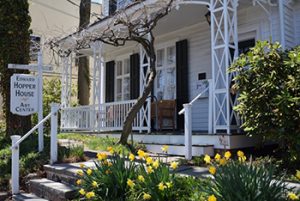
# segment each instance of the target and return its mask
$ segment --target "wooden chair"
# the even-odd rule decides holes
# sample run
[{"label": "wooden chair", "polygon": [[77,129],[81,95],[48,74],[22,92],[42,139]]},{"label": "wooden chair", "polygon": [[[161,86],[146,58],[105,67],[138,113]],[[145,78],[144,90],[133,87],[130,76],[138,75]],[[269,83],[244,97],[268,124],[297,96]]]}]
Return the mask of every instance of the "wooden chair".
[{"label": "wooden chair", "polygon": [[[170,120],[172,125],[171,126],[172,129],[175,130],[175,119],[176,105],[176,101],[174,100],[159,100],[161,101],[153,102],[152,101],[151,108],[151,119],[157,119],[158,123],[157,121],[158,130],[162,130],[164,126],[163,124],[163,120],[165,119],[169,119]],[[156,112],[156,108],[157,106],[157,110]],[[156,115],[157,112],[157,117]]]}]

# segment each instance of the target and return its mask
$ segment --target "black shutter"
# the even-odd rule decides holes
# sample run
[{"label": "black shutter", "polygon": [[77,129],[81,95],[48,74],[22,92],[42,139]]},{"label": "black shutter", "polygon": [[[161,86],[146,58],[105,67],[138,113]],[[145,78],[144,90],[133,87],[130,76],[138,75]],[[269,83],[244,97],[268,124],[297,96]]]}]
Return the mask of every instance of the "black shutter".
[{"label": "black shutter", "polygon": [[140,83],[140,61],[139,54],[132,54],[134,55],[130,55],[130,99],[136,99],[139,97]]},{"label": "black shutter", "polygon": [[106,93],[106,97],[105,95],[106,102],[113,102],[114,100],[114,86],[115,76],[115,72],[114,68],[115,66],[115,62],[113,61],[111,61],[106,63],[106,87],[105,85]]},{"label": "black shutter", "polygon": [[[184,40],[176,42],[176,88],[177,100],[176,98],[177,109],[178,113],[183,107],[183,104],[188,103],[188,52],[188,42],[187,40]],[[183,129],[184,127],[184,115],[178,115],[177,122],[177,128],[179,129]]]}]

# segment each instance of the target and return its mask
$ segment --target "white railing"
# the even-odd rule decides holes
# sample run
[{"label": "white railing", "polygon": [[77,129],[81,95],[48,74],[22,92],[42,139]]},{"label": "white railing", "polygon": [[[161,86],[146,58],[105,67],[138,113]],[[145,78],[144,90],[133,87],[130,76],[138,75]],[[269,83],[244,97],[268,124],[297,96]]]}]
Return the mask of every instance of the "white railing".
[{"label": "white railing", "polygon": [[18,135],[11,136],[12,144],[11,148],[12,152],[12,158],[11,175],[12,183],[11,181],[12,194],[18,194],[19,192],[19,148],[21,143],[37,129],[39,128],[39,126],[49,119],[51,118],[51,129],[50,156],[50,163],[52,164],[57,161],[57,124],[58,126],[57,118],[57,114],[60,108],[59,104],[52,103],[51,106],[51,112],[35,126],[23,136],[22,137]]},{"label": "white railing", "polygon": [[[124,120],[127,115],[129,111],[136,102],[136,100],[131,100],[127,101],[124,101],[108,103],[104,103],[99,105],[84,106],[64,108],[61,109],[61,130],[64,131],[91,131],[89,132],[98,131],[111,131],[122,130]],[[137,130],[139,131],[144,130],[148,130],[148,126],[145,126],[143,120],[140,118],[143,114],[141,109],[135,119],[133,123],[133,130]]]},{"label": "white railing", "polygon": [[212,115],[213,111],[212,100],[212,84],[213,84],[212,80],[208,80],[208,86],[199,93],[190,103],[184,104],[183,103],[183,108],[178,114],[180,115],[184,113],[184,125],[185,125],[184,129],[185,141],[185,158],[189,160],[192,158],[192,106],[195,101],[208,91],[209,95],[208,106],[208,133],[212,133],[213,128],[212,127],[212,120],[213,122]]}]

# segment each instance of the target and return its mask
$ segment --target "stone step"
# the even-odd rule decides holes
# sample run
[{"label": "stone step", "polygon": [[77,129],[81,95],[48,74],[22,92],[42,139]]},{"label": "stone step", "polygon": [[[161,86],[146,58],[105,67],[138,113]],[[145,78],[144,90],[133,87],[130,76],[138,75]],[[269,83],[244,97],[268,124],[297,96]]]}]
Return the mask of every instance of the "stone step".
[{"label": "stone step", "polygon": [[[195,156],[199,156],[207,154],[208,155],[213,156],[214,154],[214,146],[212,145],[193,145],[192,148],[192,155]],[[184,156],[185,154],[185,146],[181,144],[163,144],[169,146],[168,150],[168,154],[173,155]],[[144,144],[149,152],[158,153],[163,153],[162,149],[161,151],[162,144],[154,143],[144,143]]]},{"label": "stone step", "polygon": [[[47,175],[47,179],[54,180],[52,181],[60,182],[66,184],[70,184],[74,185],[76,184],[76,180],[80,177],[77,176],[77,171],[81,169],[80,166],[81,163],[71,163],[69,164],[60,164],[48,165],[44,165],[44,169]],[[85,165],[92,168],[94,167],[94,162],[90,161],[86,162],[85,161]]]},{"label": "stone step", "polygon": [[13,196],[12,200],[15,201],[48,201],[48,200],[35,196],[37,195],[26,193],[19,193],[21,194],[13,195]]},{"label": "stone step", "polygon": [[71,185],[69,185],[57,182],[44,178],[40,179],[36,179],[30,180],[29,185],[29,191],[40,197],[47,199],[51,201],[64,201],[73,199],[77,197],[78,195],[77,190],[78,190],[75,186]]}]

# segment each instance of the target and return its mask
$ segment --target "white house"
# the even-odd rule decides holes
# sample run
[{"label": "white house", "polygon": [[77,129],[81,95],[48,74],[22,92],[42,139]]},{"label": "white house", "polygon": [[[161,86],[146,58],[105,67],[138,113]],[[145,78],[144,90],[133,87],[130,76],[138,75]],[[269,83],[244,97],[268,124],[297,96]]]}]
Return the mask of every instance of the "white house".
[{"label": "white house", "polygon": [[[186,119],[186,123],[191,123],[193,132],[192,144],[210,146],[216,149],[232,149],[253,146],[257,139],[247,137],[239,130],[240,118],[233,112],[232,108],[236,103],[236,95],[230,92],[231,79],[234,75],[228,74],[227,69],[234,57],[254,46],[256,40],[266,40],[279,41],[285,49],[300,44],[300,1],[292,0],[175,0],[171,13],[160,21],[155,29],[157,61],[157,75],[153,92],[154,99],[149,99],[136,117],[133,127],[135,139],[147,143],[174,144],[184,144],[184,115],[178,115],[179,111],[183,109],[183,104],[192,103],[191,119]],[[137,44],[129,43],[122,47],[116,48],[96,42],[91,44],[91,48],[80,51],[81,53],[94,57],[93,104],[88,106],[71,107],[69,103],[70,97],[70,78],[72,54],[64,58],[63,74],[62,113],[61,131],[95,132],[120,131],[126,114],[142,91],[147,77],[148,60],[144,50]],[[132,2],[121,0],[113,1],[103,0],[103,13],[108,17],[90,26],[87,31],[101,32],[107,25],[107,20],[113,17],[114,9],[119,9]],[[177,105],[172,109],[176,121],[174,133],[171,119],[164,119],[161,127],[155,116],[156,100],[172,100]],[[61,40],[60,47],[68,49],[75,43],[76,33]],[[145,0],[144,4],[155,4],[160,0]],[[167,101],[161,101],[160,107],[169,107]],[[156,135],[152,135],[155,129],[159,130]]]}]

